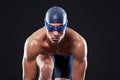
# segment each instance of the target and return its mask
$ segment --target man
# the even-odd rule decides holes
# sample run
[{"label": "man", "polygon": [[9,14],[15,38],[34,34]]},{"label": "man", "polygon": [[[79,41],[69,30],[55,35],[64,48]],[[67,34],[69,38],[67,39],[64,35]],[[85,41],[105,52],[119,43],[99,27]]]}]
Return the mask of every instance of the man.
[{"label": "man", "polygon": [[37,80],[52,80],[52,76],[53,76],[55,80],[83,80],[85,79],[85,75],[87,64],[87,47],[86,42],[83,37],[73,30],[67,27],[67,21],[68,23],[66,11],[60,7],[55,6],[55,7],[50,8],[47,12],[44,21],[45,25],[46,26],[40,29],[35,32],[29,37],[28,38],[25,43],[23,60],[22,65],[23,63],[23,80],[35,80],[36,77],[37,67],[39,68],[39,79]]}]

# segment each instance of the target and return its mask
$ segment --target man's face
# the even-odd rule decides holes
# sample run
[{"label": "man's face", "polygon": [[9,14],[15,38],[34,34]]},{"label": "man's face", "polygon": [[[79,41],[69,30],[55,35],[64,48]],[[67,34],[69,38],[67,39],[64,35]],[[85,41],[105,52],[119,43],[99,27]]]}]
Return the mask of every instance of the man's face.
[{"label": "man's face", "polygon": [[[51,31],[50,31],[46,29],[47,33],[47,37],[49,38],[50,42],[55,44],[60,43],[60,41],[64,38],[65,34],[65,30],[61,32],[60,32],[56,30],[54,31],[55,30]],[[49,24],[55,28],[57,28],[63,24],[57,23],[54,24],[54,23]]]}]

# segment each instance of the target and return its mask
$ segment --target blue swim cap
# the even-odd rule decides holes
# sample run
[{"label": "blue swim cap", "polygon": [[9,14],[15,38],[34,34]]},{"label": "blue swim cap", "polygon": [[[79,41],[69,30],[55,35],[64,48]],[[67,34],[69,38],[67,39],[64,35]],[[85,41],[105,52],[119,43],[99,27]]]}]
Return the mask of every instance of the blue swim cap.
[{"label": "blue swim cap", "polygon": [[[67,15],[64,9],[60,7],[55,6],[51,8],[47,11],[44,22],[45,22],[45,27],[49,30],[47,31],[53,32],[51,31],[56,31],[61,32],[65,30],[66,29],[68,20],[67,19]],[[59,26],[56,28],[55,27],[50,25],[50,23],[59,23],[63,25]]]},{"label": "blue swim cap", "polygon": [[60,7],[56,6],[55,6],[51,8],[47,11],[45,18],[45,20],[49,23],[60,23],[65,24],[67,20],[67,15],[64,9]]}]

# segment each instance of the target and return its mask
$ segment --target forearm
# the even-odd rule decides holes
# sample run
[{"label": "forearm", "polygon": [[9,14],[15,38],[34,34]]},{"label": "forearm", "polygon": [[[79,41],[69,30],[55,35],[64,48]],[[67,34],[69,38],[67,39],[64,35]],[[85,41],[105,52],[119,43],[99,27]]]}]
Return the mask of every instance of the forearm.
[{"label": "forearm", "polygon": [[72,77],[73,75],[72,80],[85,80],[85,77],[87,65],[87,61],[85,60],[81,62],[74,61],[73,64],[73,66]]},{"label": "forearm", "polygon": [[33,76],[23,75],[23,79],[21,80],[35,80],[35,76]]},{"label": "forearm", "polygon": [[34,79],[24,78],[23,80],[36,80]]},{"label": "forearm", "polygon": [[22,72],[23,78],[23,80],[35,80],[36,76],[36,64],[35,60],[31,61],[28,61],[28,60],[24,58],[22,64],[23,74]]}]

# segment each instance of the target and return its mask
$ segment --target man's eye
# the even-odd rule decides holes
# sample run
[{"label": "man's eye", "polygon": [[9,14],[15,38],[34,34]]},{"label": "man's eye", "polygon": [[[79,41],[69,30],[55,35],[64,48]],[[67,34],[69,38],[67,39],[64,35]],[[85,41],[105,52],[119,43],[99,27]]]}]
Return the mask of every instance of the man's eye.
[{"label": "man's eye", "polygon": [[49,30],[52,30],[50,31],[54,30],[54,27],[50,25],[49,26]]},{"label": "man's eye", "polygon": [[57,28],[59,29],[63,28],[63,25],[62,25]]},{"label": "man's eye", "polygon": [[50,28],[53,28],[53,26],[49,25]]}]

